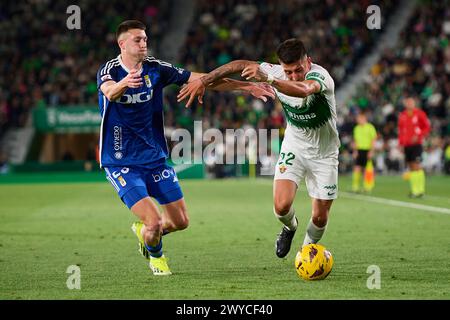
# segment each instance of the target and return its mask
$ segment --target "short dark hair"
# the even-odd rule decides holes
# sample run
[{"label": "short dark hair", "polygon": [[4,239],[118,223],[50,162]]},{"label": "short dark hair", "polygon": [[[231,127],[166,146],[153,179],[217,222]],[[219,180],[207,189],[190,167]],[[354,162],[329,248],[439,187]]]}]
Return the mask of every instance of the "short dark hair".
[{"label": "short dark hair", "polygon": [[136,20],[126,20],[119,24],[116,31],[116,39],[118,39],[121,34],[126,32],[131,29],[137,29],[146,30],[146,26],[140,21]]},{"label": "short dark hair", "polygon": [[304,44],[301,40],[294,38],[286,40],[279,45],[276,51],[278,57],[280,61],[286,64],[292,64],[305,57],[307,54]]}]

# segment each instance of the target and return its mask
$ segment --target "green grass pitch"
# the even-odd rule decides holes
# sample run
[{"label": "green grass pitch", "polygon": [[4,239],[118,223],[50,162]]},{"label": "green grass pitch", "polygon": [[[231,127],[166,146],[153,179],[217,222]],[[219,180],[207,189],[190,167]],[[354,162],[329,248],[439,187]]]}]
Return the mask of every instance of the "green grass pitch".
[{"label": "green grass pitch", "polygon": [[[407,199],[407,183],[399,177],[378,177],[372,197],[393,200],[432,207],[430,212],[420,208],[353,198],[348,192],[351,177],[340,177],[341,196],[333,205],[327,232],[321,241],[334,255],[334,268],[328,278],[322,281],[307,282],[298,278],[294,266],[296,250],[302,241],[312,205],[302,185],[295,204],[300,225],[291,250],[286,259],[275,258],[274,242],[281,225],[272,214],[272,179],[210,180],[181,180],[190,215],[190,225],[188,229],[164,237],[164,249],[173,273],[171,277],[153,277],[144,259],[137,253],[137,242],[129,227],[135,219],[118,198],[112,186],[106,182],[60,182],[0,183],[0,299],[276,299],[450,299],[450,177],[433,176],[427,179],[428,196],[423,199]],[[66,285],[69,275],[66,271],[70,265],[79,265],[81,272],[81,290],[69,290]],[[381,289],[368,289],[367,281],[371,274],[366,272],[370,265],[379,266],[381,273]],[[76,176],[67,175],[68,180],[75,180]]]}]

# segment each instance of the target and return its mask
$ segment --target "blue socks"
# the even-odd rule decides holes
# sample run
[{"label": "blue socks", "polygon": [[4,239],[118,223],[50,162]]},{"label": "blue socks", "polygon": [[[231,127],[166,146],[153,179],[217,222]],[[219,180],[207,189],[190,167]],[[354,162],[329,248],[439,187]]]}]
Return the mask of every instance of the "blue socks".
[{"label": "blue socks", "polygon": [[158,258],[162,256],[163,255],[162,246],[162,239],[160,239],[160,242],[155,246],[151,246],[147,244],[145,244],[146,249],[149,251],[151,257]]}]

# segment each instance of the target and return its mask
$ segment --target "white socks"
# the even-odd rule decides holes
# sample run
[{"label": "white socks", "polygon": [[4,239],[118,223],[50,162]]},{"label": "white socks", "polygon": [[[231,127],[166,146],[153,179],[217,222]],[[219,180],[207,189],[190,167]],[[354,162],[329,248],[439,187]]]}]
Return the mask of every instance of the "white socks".
[{"label": "white socks", "polygon": [[326,224],[325,226],[320,228],[315,225],[311,219],[310,220],[307,227],[306,234],[304,239],[303,246],[313,243],[314,244],[318,242],[322,237],[325,231],[326,227]]},{"label": "white socks", "polygon": [[286,215],[282,216],[278,215],[276,211],[274,209],[274,213],[278,220],[284,224],[289,230],[294,231],[297,229],[297,220],[295,216],[295,211],[293,207],[292,205],[289,211]]},{"label": "white socks", "polygon": [[[313,243],[313,244],[318,243],[321,239],[326,229],[326,225],[322,227],[317,227],[313,222],[311,218],[307,227],[305,236],[303,246]],[[283,216],[279,215],[274,211],[274,213],[278,220],[286,226],[289,230],[294,231],[297,229],[297,220],[295,216],[295,211],[292,205],[290,209],[287,214]]]}]

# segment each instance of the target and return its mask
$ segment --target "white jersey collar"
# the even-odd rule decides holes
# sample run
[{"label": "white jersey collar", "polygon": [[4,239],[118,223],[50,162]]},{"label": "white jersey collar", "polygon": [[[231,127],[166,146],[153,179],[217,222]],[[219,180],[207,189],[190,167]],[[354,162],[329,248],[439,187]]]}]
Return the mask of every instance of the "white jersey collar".
[{"label": "white jersey collar", "polygon": [[[121,57],[120,53],[117,58],[121,67],[128,73],[130,72],[129,70],[124,64],[121,58]],[[139,73],[142,73],[143,67],[141,67],[141,70],[140,68]]]}]

